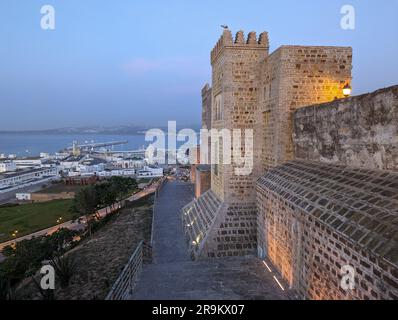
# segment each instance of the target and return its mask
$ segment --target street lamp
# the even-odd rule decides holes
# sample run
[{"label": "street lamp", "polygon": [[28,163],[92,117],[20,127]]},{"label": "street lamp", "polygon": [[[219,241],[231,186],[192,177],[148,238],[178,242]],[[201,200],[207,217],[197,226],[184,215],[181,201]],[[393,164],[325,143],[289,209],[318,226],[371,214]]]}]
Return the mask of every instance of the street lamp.
[{"label": "street lamp", "polygon": [[348,82],[347,82],[343,88],[343,94],[345,97],[349,97],[351,95],[352,89],[352,88]]}]

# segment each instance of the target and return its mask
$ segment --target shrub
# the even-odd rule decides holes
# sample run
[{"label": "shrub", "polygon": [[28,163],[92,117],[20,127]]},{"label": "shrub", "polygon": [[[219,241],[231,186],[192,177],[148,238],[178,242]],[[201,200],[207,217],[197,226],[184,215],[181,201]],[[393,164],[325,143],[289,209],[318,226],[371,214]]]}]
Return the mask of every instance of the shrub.
[{"label": "shrub", "polygon": [[50,289],[44,290],[46,289],[43,289],[38,281],[33,277],[32,278],[33,282],[40,295],[43,301],[44,300],[55,300],[55,297],[54,290]]},{"label": "shrub", "polygon": [[73,258],[69,256],[66,256],[62,257],[58,257],[54,259],[50,262],[50,265],[54,268],[57,278],[59,279],[61,288],[67,288],[69,285],[71,279],[77,270],[77,265]]},{"label": "shrub", "polygon": [[0,300],[7,300],[8,298],[8,293],[10,288],[10,284],[8,280],[5,277],[1,276],[0,277]]}]

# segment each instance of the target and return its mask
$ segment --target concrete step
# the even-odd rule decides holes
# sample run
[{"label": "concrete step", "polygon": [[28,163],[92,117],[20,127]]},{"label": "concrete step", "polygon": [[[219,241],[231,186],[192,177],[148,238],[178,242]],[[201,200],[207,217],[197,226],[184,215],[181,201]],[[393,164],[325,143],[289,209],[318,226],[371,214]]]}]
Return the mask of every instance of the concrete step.
[{"label": "concrete step", "polygon": [[255,258],[232,258],[230,259],[225,259],[206,261],[192,261],[147,265],[144,268],[131,298],[137,300],[193,300],[191,299],[204,300],[210,299],[219,300],[232,300],[236,299],[243,300],[282,300],[287,299],[285,292],[283,292],[274,280],[272,276],[264,266],[261,261]]},{"label": "concrete step", "polygon": [[[153,264],[144,266],[134,290],[131,299],[144,300],[205,300],[209,299],[220,300],[243,300],[260,299],[273,300],[288,299],[285,294],[276,283],[261,261],[255,258],[241,258],[221,259],[205,261],[192,261],[185,240],[181,217],[181,209],[193,200],[192,185],[184,183],[170,182],[164,185],[159,194],[155,209],[153,247]],[[201,226],[204,230],[214,218],[215,211],[204,212],[207,204],[213,208],[217,208],[221,204],[215,195],[209,193],[203,200],[207,200],[205,207],[195,205],[195,210],[199,210],[203,214],[185,216],[186,223],[190,223],[195,218],[201,219]],[[196,238],[200,231],[190,230],[192,239]]]}]

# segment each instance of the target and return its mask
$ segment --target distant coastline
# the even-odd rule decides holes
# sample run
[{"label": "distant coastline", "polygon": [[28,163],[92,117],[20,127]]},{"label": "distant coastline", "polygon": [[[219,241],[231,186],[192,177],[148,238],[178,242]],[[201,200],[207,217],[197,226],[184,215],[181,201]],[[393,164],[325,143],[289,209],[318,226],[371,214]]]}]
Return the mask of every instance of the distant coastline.
[{"label": "distant coastline", "polygon": [[25,157],[38,156],[41,152],[54,154],[55,153],[72,146],[74,140],[79,144],[91,143],[93,142],[97,143],[113,141],[128,141],[128,144],[116,146],[112,150],[119,151],[136,150],[147,146],[149,143],[145,141],[145,134],[113,134],[109,133],[105,134],[89,133],[71,133],[73,132],[65,133],[53,133],[39,132],[35,131],[34,133],[21,132],[5,133],[0,131],[0,153],[5,155],[14,154],[19,157]]},{"label": "distant coastline", "polygon": [[141,128],[137,129],[133,128],[129,128],[99,129],[95,129],[73,128],[62,128],[60,129],[33,130],[26,130],[0,131],[0,134],[24,134],[47,135],[64,135],[68,134],[72,135],[77,134],[91,134],[112,135],[118,134],[135,135],[144,135],[146,130],[147,129]]},{"label": "distant coastline", "polygon": [[[148,147],[152,140],[148,141],[145,140],[145,131],[137,130],[135,131],[128,131],[124,133],[117,133],[123,131],[99,131],[95,132],[91,131],[67,131],[63,132],[59,130],[21,131],[0,131],[0,155],[15,155],[19,157],[28,157],[37,156],[41,153],[56,153],[68,147],[72,147],[74,140],[79,144],[98,143],[113,141],[127,141],[127,144],[115,146],[111,149],[114,151],[121,151],[136,150]],[[177,141],[177,145],[183,144],[183,141]],[[167,128],[164,128],[165,133],[167,134]]]},{"label": "distant coastline", "polygon": [[[133,136],[141,135],[145,135],[146,131],[155,128],[161,129],[167,133],[167,126],[154,126],[150,127],[138,126],[114,126],[112,127],[72,127],[51,129],[35,130],[0,130],[0,134],[23,134],[46,135],[86,135],[135,135]],[[190,128],[196,131],[201,127],[197,125],[192,126],[183,126],[177,130],[184,128]]]}]

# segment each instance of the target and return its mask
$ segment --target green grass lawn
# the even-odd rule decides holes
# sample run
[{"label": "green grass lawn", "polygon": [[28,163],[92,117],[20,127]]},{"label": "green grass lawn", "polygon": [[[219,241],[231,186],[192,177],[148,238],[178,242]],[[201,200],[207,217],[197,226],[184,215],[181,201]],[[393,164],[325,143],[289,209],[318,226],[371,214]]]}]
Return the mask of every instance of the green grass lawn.
[{"label": "green grass lawn", "polygon": [[71,220],[74,215],[70,210],[73,200],[69,199],[70,200],[58,200],[42,203],[25,204],[14,207],[0,208],[0,242],[3,242],[12,239],[12,233],[18,229],[18,237],[26,235],[55,225],[58,218],[62,217],[64,222]]}]

